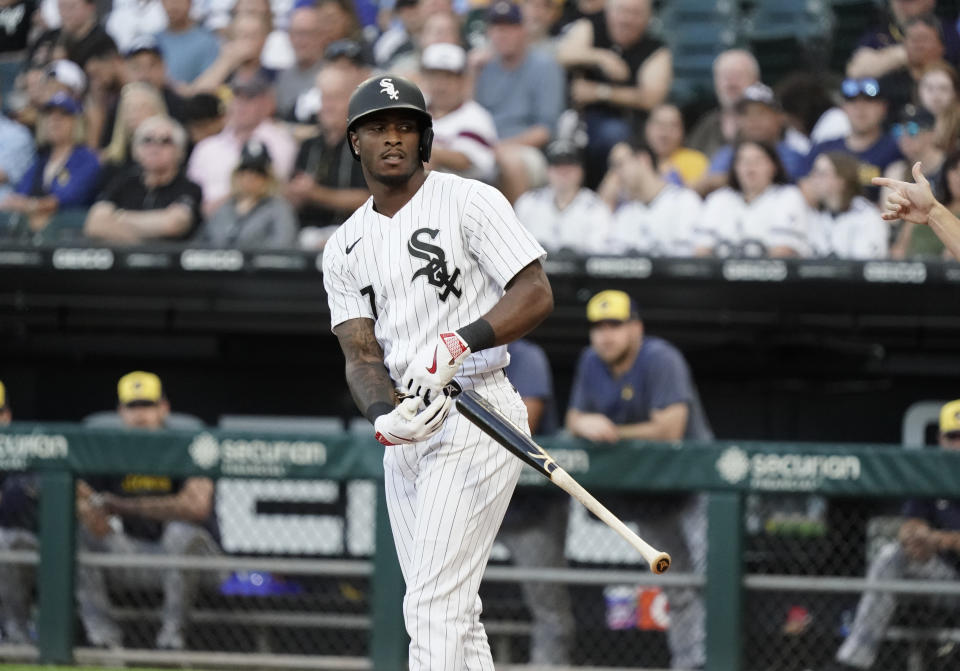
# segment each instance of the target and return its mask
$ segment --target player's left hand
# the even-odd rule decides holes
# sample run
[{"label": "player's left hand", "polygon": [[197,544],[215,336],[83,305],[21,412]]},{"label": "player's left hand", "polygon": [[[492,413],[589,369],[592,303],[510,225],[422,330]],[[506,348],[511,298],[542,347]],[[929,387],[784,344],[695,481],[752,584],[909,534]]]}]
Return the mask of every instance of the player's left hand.
[{"label": "player's left hand", "polygon": [[402,376],[401,389],[404,393],[423,398],[425,403],[429,403],[432,396],[439,394],[454,377],[462,362],[472,352],[466,342],[455,332],[441,333],[437,340],[429,344],[415,356]]}]

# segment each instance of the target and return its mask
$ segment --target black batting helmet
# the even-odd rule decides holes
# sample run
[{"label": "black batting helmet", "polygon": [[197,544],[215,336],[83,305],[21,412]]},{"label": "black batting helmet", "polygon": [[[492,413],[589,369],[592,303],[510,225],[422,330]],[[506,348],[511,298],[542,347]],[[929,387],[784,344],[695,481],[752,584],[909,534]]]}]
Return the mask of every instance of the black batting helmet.
[{"label": "black batting helmet", "polygon": [[[358,123],[369,115],[386,110],[408,110],[415,112],[422,124],[419,150],[421,161],[429,161],[433,137],[432,118],[427,111],[424,97],[417,85],[405,78],[395,75],[386,74],[373,76],[358,86],[351,96],[348,105],[348,132],[353,131]],[[349,145],[354,158],[359,160],[359,156],[354,150],[352,141]]]}]

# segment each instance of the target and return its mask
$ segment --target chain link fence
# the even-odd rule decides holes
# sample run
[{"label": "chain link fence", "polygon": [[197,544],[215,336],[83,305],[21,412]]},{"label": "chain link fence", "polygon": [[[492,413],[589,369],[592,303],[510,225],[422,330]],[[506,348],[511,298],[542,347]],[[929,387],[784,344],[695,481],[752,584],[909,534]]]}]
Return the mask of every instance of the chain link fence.
[{"label": "chain link fence", "polygon": [[[250,655],[324,657],[365,660],[370,654],[372,556],[375,548],[376,481],[222,479],[215,482],[207,516],[205,479],[180,481],[160,476],[84,477],[95,494],[89,499],[78,489],[76,642],[79,647],[108,651],[149,650],[246,653]],[[494,551],[481,592],[484,620],[497,664],[551,663],[570,667],[694,668],[702,655],[706,510],[704,497],[679,494],[656,495],[597,492],[597,496],[648,540],[672,553],[676,564],[667,576],[653,577],[632,549],[580,505],[546,487],[524,487],[518,495]],[[840,498],[787,494],[749,494],[744,507],[746,589],[742,667],[751,671],[826,670],[851,630],[869,569],[892,545],[900,528],[902,500]],[[876,625],[876,669],[960,669],[959,590],[948,582],[902,584],[895,579],[917,577],[952,580],[957,574],[901,575],[877,585],[898,595],[887,626]],[[3,484],[0,565],[0,659],[27,658],[36,638],[35,573],[31,567],[38,550],[32,508],[36,501],[30,477],[7,476]],[[195,523],[130,523],[124,492],[182,493],[180,512],[194,510]],[[141,521],[171,514],[146,503]]]}]

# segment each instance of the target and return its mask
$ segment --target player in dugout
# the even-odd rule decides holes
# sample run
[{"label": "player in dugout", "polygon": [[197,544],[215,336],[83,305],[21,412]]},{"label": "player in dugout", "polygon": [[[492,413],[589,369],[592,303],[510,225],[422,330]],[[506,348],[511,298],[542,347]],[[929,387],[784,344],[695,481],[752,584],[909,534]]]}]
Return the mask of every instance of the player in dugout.
[{"label": "player in dugout", "polygon": [[[214,484],[210,479],[201,477],[178,479],[160,475],[128,474],[119,476],[88,477],[77,484],[77,512],[81,522],[78,544],[82,550],[121,554],[184,555],[212,555],[220,553],[214,501]],[[111,616],[107,581],[134,588],[159,587],[164,592],[160,628],[156,636],[156,647],[163,649],[179,650],[185,647],[185,629],[194,593],[201,579],[197,573],[178,569],[157,570],[150,567],[111,570],[106,576],[102,567],[80,566],[77,573],[77,593],[81,619],[91,644],[103,647],[122,647],[122,632]],[[124,428],[152,431],[165,427],[171,409],[159,377],[151,372],[135,371],[122,377],[118,384],[118,412]],[[204,571],[203,577],[218,580],[221,576]],[[135,436],[131,434],[131,449],[137,449]]]},{"label": "player in dugout", "polygon": [[[587,318],[590,323],[590,347],[583,352],[577,365],[566,418],[568,432],[596,443],[612,443],[624,440],[670,441],[688,440],[707,441],[714,439],[687,363],[679,350],[665,340],[646,334],[635,303],[625,291],[607,290],[594,295],[587,304]],[[655,547],[669,547],[674,567],[683,572],[703,571],[706,560],[706,501],[703,495],[673,492],[646,492],[604,496],[604,503],[617,516],[638,526],[640,535]],[[665,588],[670,608],[670,624],[666,635],[673,669],[703,669],[705,662],[705,611],[702,597],[695,588]]]},{"label": "player in dugout", "polygon": [[[909,499],[904,504],[901,514],[905,518],[895,539],[883,546],[868,565],[867,581],[915,579],[954,581],[960,577],[960,499]],[[838,651],[831,671],[863,670],[884,667],[875,663],[879,649],[898,603],[906,595],[876,590],[864,591],[857,608],[850,633]],[[939,420],[939,446],[947,450],[960,450],[960,398],[945,404],[941,409]],[[924,602],[957,608],[956,596],[942,595],[920,597]],[[940,649],[947,653],[951,648]]]}]

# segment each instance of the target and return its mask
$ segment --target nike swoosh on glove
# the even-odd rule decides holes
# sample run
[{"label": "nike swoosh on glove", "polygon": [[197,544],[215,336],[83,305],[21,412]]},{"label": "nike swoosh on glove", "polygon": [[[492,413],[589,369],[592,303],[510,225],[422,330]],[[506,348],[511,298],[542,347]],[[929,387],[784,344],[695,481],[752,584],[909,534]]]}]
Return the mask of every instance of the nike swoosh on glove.
[{"label": "nike swoosh on glove", "polygon": [[425,403],[429,403],[431,398],[441,393],[444,388],[455,376],[462,362],[471,352],[466,342],[455,332],[448,332],[440,335],[438,339],[419,351],[407,368],[401,379],[401,390],[405,393],[423,398]]},{"label": "nike swoosh on glove", "polygon": [[417,397],[406,398],[392,411],[376,418],[374,425],[377,440],[387,446],[420,442],[430,437],[439,431],[454,402],[451,397],[441,394],[421,412],[417,412],[421,399]]}]

